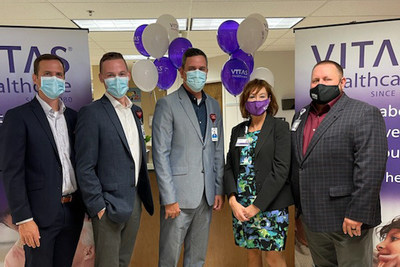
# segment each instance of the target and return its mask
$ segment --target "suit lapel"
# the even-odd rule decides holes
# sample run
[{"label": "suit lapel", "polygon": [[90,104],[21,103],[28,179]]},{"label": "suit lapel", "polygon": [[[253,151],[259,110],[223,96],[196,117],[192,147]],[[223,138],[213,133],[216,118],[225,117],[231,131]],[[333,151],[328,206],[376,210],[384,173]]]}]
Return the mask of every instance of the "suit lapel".
[{"label": "suit lapel", "polygon": [[[144,138],[142,130],[142,124],[139,118],[138,117],[137,112],[142,112],[142,111],[138,109],[135,105],[132,105],[131,111],[132,111],[134,119],[135,119],[135,123],[137,127],[138,132],[138,136],[141,148],[142,156],[144,158],[145,158],[146,148],[144,142]],[[143,138],[140,137],[143,136]]]},{"label": "suit lapel", "polygon": [[[236,132],[234,138],[234,157],[234,161],[232,162],[238,162],[240,161],[240,157],[241,151],[243,147],[241,146],[236,146],[237,139],[240,137],[244,137],[245,133],[245,129],[246,125],[248,128],[250,124],[250,121],[247,121],[241,125],[243,126],[239,128]],[[237,173],[239,170],[239,166],[237,166]]]},{"label": "suit lapel", "polygon": [[121,140],[124,145],[131,156],[132,157],[131,151],[130,151],[128,143],[121,124],[115,109],[109,100],[104,94],[103,97],[101,99],[102,104],[112,123],[116,129]]},{"label": "suit lapel", "polygon": [[270,136],[274,127],[274,121],[273,117],[267,114],[260,132],[258,136],[258,137],[255,149],[255,157],[257,157],[257,155],[261,149],[261,148],[264,143],[266,139],[270,138]]},{"label": "suit lapel", "polygon": [[30,101],[33,112],[37,119],[38,119],[39,123],[46,134],[53,148],[56,155],[57,160],[61,165],[61,162],[59,156],[57,147],[55,142],[54,137],[49,124],[48,120],[44,111],[38,100],[37,100],[35,96],[31,102]]},{"label": "suit lapel", "polygon": [[309,104],[306,108],[305,106],[305,111],[302,109],[299,114],[302,114],[294,120],[301,119],[301,121],[296,131],[295,134],[296,141],[297,155],[299,162],[302,161],[303,157],[303,136],[305,124],[307,120],[310,108],[310,106]]},{"label": "suit lapel", "polygon": [[70,156],[71,161],[73,165],[74,166],[75,166],[74,149],[74,129],[73,122],[72,122],[68,108],[67,108],[64,113],[64,117],[66,121],[70,146],[71,151]]},{"label": "suit lapel", "polygon": [[186,92],[185,93],[185,89],[182,85],[178,92],[179,100],[184,110],[196,132],[202,143],[203,141],[202,135],[201,133],[199,123],[192,104]]},{"label": "suit lapel", "polygon": [[305,160],[318,142],[330,126],[341,116],[344,106],[348,99],[346,95],[343,95],[327,114],[321,123],[316,130],[310,142],[303,160]]}]

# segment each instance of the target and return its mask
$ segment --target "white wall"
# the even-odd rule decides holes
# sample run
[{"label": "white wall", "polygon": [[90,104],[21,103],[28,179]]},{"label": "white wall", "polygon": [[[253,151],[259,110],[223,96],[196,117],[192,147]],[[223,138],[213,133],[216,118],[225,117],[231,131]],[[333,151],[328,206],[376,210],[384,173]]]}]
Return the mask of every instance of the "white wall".
[{"label": "white wall", "polygon": [[[294,110],[284,111],[281,108],[281,99],[294,98],[295,94],[294,89],[294,51],[288,51],[284,52],[256,52],[254,68],[261,67],[265,67],[271,70],[274,75],[275,81],[275,85],[274,92],[279,105],[279,110],[276,116],[279,117],[285,117],[286,121],[290,123],[294,114]],[[239,109],[239,96],[234,97],[225,90],[223,90],[223,107],[225,142],[225,147],[226,153],[229,143],[230,135],[232,127],[243,121]],[[209,70],[207,82],[221,82],[220,74],[223,66],[228,59],[228,55],[208,59],[209,61]]]}]

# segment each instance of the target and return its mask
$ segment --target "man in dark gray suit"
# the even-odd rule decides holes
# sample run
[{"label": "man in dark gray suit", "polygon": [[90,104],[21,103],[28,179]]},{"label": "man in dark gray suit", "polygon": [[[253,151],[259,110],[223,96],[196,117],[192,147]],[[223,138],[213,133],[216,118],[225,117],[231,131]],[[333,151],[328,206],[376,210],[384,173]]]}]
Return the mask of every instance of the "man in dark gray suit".
[{"label": "man in dark gray suit", "polygon": [[180,71],[184,83],[177,91],[161,99],[157,103],[154,115],[152,130],[153,138],[153,158],[160,194],[161,209],[160,222],[159,266],[177,266],[179,259],[182,243],[184,243],[184,266],[196,267],[203,266],[207,250],[209,227],[211,219],[212,209],[221,210],[224,201],[222,180],[223,176],[224,159],[222,119],[218,102],[202,90],[205,84],[207,72],[207,57],[200,49],[190,48],[184,54]]},{"label": "man in dark gray suit", "polygon": [[346,81],[343,75],[343,68],[334,61],[322,61],[314,66],[312,73],[310,95],[313,102],[295,114],[292,124],[292,183],[296,204],[304,226],[308,242],[314,262],[318,267],[327,266],[372,266],[372,241],[373,227],[381,222],[379,193],[386,166],[387,154],[387,144],[385,123],[378,108],[357,100],[349,98],[343,91]]},{"label": "man in dark gray suit", "polygon": [[128,89],[130,74],[125,61],[120,53],[111,52],[103,55],[100,61],[100,81],[105,84],[106,92],[102,98],[83,108],[79,111],[76,132],[77,177],[82,193],[83,199],[92,220],[95,242],[96,257],[95,266],[129,266],[131,256],[140,222],[142,202],[149,214],[153,214],[153,204],[146,162],[146,151],[141,127],[142,111],[138,106],[133,105],[125,95]]}]

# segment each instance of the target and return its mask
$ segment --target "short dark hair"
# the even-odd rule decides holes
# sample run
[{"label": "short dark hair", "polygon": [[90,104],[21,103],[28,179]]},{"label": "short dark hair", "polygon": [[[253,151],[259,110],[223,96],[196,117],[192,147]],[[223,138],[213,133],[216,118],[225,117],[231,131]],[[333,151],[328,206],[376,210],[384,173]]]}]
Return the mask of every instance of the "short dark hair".
[{"label": "short dark hair", "polygon": [[242,93],[240,97],[240,110],[243,118],[248,118],[250,117],[250,113],[246,110],[245,105],[252,91],[255,90],[255,93],[257,93],[263,88],[265,88],[270,98],[270,103],[268,107],[266,113],[275,116],[279,108],[276,98],[272,91],[272,88],[270,84],[264,80],[254,79],[246,84]]},{"label": "short dark hair", "polygon": [[339,73],[342,78],[344,74],[344,72],[342,66],[336,62],[331,60],[324,60],[319,62],[313,67],[312,71],[314,71],[314,70],[317,66],[327,64],[331,64],[335,66]]},{"label": "short dark hair", "polygon": [[109,53],[105,53],[100,60],[99,66],[100,70],[100,73],[102,73],[102,65],[105,61],[118,59],[122,59],[124,62],[126,66],[126,67],[128,71],[128,67],[126,62],[121,53],[115,52],[107,52]]},{"label": "short dark hair", "polygon": [[182,58],[182,69],[184,69],[186,62],[187,58],[189,57],[198,56],[202,56],[204,57],[206,61],[206,65],[208,66],[208,60],[206,54],[201,50],[197,48],[190,48],[186,50]]},{"label": "short dark hair", "polygon": [[38,75],[39,71],[39,63],[44,60],[58,60],[61,64],[62,65],[64,74],[65,74],[65,68],[64,64],[62,60],[59,56],[51,54],[43,54],[41,55],[35,59],[34,64],[34,74],[37,75]]},{"label": "short dark hair", "polygon": [[389,232],[393,229],[400,229],[400,216],[396,216],[398,217],[393,218],[393,220],[389,223],[382,227],[378,230],[377,230],[379,234],[379,238],[382,240],[384,240]]}]

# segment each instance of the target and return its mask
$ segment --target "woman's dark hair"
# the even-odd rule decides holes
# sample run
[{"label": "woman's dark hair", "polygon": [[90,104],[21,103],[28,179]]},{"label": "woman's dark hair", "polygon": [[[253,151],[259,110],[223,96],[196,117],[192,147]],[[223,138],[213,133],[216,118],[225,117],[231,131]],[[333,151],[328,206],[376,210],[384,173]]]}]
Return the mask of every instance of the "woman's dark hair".
[{"label": "woman's dark hair", "polygon": [[377,230],[379,237],[381,240],[385,239],[387,235],[390,231],[390,230],[395,229],[400,229],[400,216],[396,216],[398,217],[393,218],[393,220],[389,223],[382,227],[378,229]]}]

